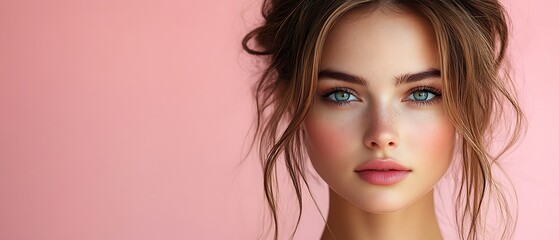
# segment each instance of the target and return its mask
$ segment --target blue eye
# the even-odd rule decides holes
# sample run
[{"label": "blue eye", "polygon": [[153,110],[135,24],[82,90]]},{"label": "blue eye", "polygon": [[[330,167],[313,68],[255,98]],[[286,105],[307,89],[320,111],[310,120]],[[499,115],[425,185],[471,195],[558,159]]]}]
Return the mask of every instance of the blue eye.
[{"label": "blue eye", "polygon": [[432,87],[428,87],[424,86],[413,90],[410,94],[406,100],[408,100],[416,104],[423,105],[427,104],[431,104],[439,100],[440,100],[442,95],[440,91]]},{"label": "blue eye", "polygon": [[330,101],[337,102],[343,102],[354,101],[358,99],[352,94],[345,90],[336,90],[332,92],[327,94],[326,99],[327,97]]},{"label": "blue eye", "polygon": [[410,95],[411,98],[408,98],[408,99],[416,101],[427,101],[435,97],[436,95],[433,93],[428,91],[422,90],[420,91],[416,91],[411,94]]},{"label": "blue eye", "polygon": [[326,103],[331,104],[338,106],[344,106],[356,101],[360,101],[360,100],[356,95],[355,91],[349,88],[341,87],[335,87],[331,89],[322,94],[321,93],[321,97]]}]

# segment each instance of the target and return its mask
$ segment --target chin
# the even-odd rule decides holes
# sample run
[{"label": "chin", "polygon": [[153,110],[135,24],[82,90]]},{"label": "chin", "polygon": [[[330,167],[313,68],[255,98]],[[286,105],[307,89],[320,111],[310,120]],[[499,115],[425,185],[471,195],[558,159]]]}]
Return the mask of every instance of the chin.
[{"label": "chin", "polygon": [[405,201],[409,198],[402,196],[382,195],[384,196],[374,195],[376,196],[368,196],[365,198],[359,199],[353,202],[356,206],[367,212],[375,214],[387,214],[396,213],[406,209],[413,204],[413,201]]},{"label": "chin", "polygon": [[369,213],[376,214],[390,214],[399,212],[405,209],[409,206],[409,204],[393,203],[388,203],[380,202],[378,203],[366,205],[360,208]]}]

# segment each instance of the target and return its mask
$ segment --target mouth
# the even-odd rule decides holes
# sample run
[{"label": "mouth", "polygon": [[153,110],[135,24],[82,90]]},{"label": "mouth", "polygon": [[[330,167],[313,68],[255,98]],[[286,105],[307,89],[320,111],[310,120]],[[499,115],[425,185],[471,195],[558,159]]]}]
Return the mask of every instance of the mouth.
[{"label": "mouth", "polygon": [[355,171],[361,179],[373,185],[386,186],[393,185],[405,179],[412,171],[412,170],[406,167],[391,159],[374,159],[363,164],[357,167]]}]

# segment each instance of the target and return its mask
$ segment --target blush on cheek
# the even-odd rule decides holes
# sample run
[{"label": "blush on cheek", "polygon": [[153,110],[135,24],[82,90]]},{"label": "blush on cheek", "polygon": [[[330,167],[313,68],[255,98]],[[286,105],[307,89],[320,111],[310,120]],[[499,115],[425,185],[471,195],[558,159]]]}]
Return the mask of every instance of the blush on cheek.
[{"label": "blush on cheek", "polygon": [[455,142],[454,132],[453,128],[449,122],[443,121],[436,121],[429,124],[425,124],[420,127],[416,128],[416,136],[420,136],[417,142],[420,149],[423,149],[422,152],[431,153],[435,156],[446,157],[450,157],[453,152],[454,140]]},{"label": "blush on cheek", "polygon": [[309,151],[309,155],[321,158],[338,156],[343,153],[346,145],[351,142],[349,138],[349,134],[343,126],[335,123],[324,120],[321,121],[315,118],[313,118],[306,121],[305,125],[307,149]]}]

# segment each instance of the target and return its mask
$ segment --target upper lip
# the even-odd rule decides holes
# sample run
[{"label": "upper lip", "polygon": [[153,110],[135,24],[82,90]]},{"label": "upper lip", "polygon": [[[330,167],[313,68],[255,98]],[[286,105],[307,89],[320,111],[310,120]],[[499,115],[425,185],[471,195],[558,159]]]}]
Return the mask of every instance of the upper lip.
[{"label": "upper lip", "polygon": [[355,172],[366,171],[374,171],[372,170],[381,171],[387,171],[391,170],[398,171],[410,171],[412,170],[406,167],[405,167],[394,160],[389,158],[384,158],[386,159],[374,159],[366,162],[358,166],[355,170]]}]

